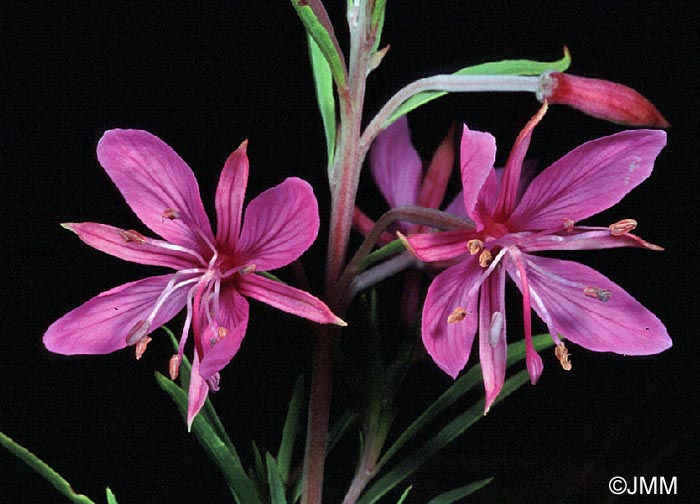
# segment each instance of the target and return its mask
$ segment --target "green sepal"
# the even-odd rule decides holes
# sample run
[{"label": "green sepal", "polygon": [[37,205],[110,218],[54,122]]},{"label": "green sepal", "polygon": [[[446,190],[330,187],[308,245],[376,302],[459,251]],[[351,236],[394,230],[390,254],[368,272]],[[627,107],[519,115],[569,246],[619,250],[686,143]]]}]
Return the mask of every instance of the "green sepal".
[{"label": "green sepal", "polygon": [[333,166],[337,128],[336,119],[335,100],[333,88],[333,81],[330,68],[324,56],[315,40],[307,34],[309,53],[309,58],[311,63],[316,97],[323,124],[327,148],[328,169],[331,170]]},{"label": "green sepal", "polygon": [[14,455],[24,462],[57,489],[63,495],[76,504],[96,504],[90,499],[84,495],[76,493],[72,488],[69,482],[48,465],[27,449],[14,441],[0,431],[0,444]]},{"label": "green sepal", "polygon": [[477,481],[465,486],[454,489],[439,495],[429,501],[428,504],[451,504],[459,500],[472,494],[490,483],[495,478],[491,477]]},{"label": "green sepal", "polygon": [[[565,46],[563,59],[552,62],[541,62],[523,59],[511,60],[504,60],[496,62],[489,62],[464,68],[454,73],[453,75],[520,75],[525,76],[539,75],[547,71],[563,72],[568,69],[572,59],[568,50]],[[399,106],[382,127],[386,128],[398,118],[423,105],[448,93],[444,91],[425,91],[414,95]]]}]

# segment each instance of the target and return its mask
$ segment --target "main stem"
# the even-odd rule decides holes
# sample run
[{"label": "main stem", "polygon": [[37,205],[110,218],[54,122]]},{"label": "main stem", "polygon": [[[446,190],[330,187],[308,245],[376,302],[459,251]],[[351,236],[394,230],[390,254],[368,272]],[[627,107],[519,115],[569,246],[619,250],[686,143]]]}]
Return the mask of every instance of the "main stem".
[{"label": "main stem", "polygon": [[[345,309],[341,300],[344,296],[337,291],[336,284],[345,262],[360,171],[364,156],[359,147],[366,78],[368,73],[370,54],[373,44],[370,26],[371,13],[373,1],[355,1],[348,9],[348,19],[351,37],[351,43],[348,88],[338,89],[340,116],[339,133],[335,165],[331,178],[332,207],[330,224],[325,289],[327,302],[336,314],[342,315]],[[331,328],[321,331],[314,339],[313,371],[311,384],[304,469],[304,478],[302,498],[302,504],[321,504],[322,498],[325,457],[332,389],[333,366],[337,328]]]}]

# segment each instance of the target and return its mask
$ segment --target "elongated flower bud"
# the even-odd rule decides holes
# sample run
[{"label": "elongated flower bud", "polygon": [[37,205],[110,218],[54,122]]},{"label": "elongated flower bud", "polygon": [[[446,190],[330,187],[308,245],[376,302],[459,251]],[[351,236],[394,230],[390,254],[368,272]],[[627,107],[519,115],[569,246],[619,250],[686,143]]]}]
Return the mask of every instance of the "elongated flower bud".
[{"label": "elongated flower bud", "polygon": [[560,73],[546,73],[541,76],[540,88],[537,94],[538,99],[553,104],[564,104],[577,109],[590,116],[629,126],[665,128],[671,126],[652,103],[635,90],[621,84],[599,79],[576,76]]}]

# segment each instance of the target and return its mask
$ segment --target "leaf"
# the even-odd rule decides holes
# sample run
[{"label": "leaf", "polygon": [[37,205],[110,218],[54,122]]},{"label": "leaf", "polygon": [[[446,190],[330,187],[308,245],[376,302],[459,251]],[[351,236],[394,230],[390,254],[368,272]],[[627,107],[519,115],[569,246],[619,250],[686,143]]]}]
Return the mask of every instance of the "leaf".
[{"label": "leaf", "polygon": [[346,72],[345,61],[334,34],[333,29],[322,6],[319,1],[308,0],[302,3],[300,0],[291,0],[292,4],[303,24],[309,36],[314,40],[327,63],[336,85],[340,88],[346,86]]},{"label": "leaf", "polygon": [[[207,416],[199,414],[195,418],[192,425],[192,430],[200,443],[210,457],[220,469],[228,484],[237,503],[242,504],[260,504],[261,502],[253,483],[247,475],[238,457],[216,433]],[[159,386],[170,395],[185,419],[187,415],[187,393],[172,381],[156,371],[155,376]]]},{"label": "leaf", "polygon": [[465,497],[466,497],[489,484],[494,478],[487,478],[472,483],[468,485],[454,489],[437,496],[429,501],[428,504],[451,504]]},{"label": "leaf", "polygon": [[287,504],[287,500],[285,494],[285,489],[281,474],[278,468],[278,463],[270,453],[266,453],[267,478],[270,492],[271,504]]},{"label": "leaf", "polygon": [[282,432],[282,437],[277,457],[277,461],[280,477],[285,484],[288,482],[294,445],[299,432],[303,407],[303,377],[299,376],[296,380]]},{"label": "leaf", "polygon": [[106,491],[107,503],[110,504],[118,504],[118,503],[115,496],[109,487],[106,487]]},{"label": "leaf", "polygon": [[[422,446],[410,454],[370,486],[357,504],[371,504],[375,502],[393,488],[412,474],[425,462],[460,435],[483,416],[484,401],[482,398],[465,412],[454,419]],[[503,388],[495,402],[499,402],[530,380],[527,370],[522,370],[512,377],[505,381]]]},{"label": "leaf", "polygon": [[412,486],[410,486],[406,488],[402,494],[397,504],[403,504],[405,501],[409,493],[412,488]]},{"label": "leaf", "polygon": [[336,123],[335,100],[333,92],[333,82],[330,68],[318,45],[311,36],[308,36],[309,59],[311,63],[314,81],[316,97],[324,128],[327,148],[328,167],[330,171],[333,166],[336,136]]},{"label": "leaf", "polygon": [[[496,62],[489,62],[464,68],[454,73],[453,75],[539,75],[549,70],[563,72],[570,66],[571,58],[568,50],[565,46],[563,59],[552,62],[541,62],[521,59],[515,60],[504,60]],[[387,127],[397,119],[422,105],[448,93],[444,91],[425,91],[414,95],[399,106],[382,127]]]},{"label": "leaf", "polygon": [[65,480],[62,476],[31,452],[11,439],[0,431],[0,444],[25,463],[50,483],[62,494],[74,503],[81,504],[96,504],[90,499],[84,495],[76,493],[72,488],[69,482]]},{"label": "leaf", "polygon": [[376,52],[381,41],[381,36],[383,29],[385,17],[386,0],[376,0],[373,7],[370,25],[375,34],[374,44],[372,50],[372,55]]}]

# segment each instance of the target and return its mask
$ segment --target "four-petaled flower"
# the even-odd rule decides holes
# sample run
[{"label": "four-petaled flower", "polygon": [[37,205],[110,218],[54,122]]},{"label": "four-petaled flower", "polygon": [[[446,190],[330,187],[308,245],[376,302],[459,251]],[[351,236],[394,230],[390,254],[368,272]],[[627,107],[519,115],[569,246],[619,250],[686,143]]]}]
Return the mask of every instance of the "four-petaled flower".
[{"label": "four-petaled flower", "polygon": [[583,144],[554,163],[535,178],[520,198],[516,195],[523,161],[534,128],[546,112],[546,104],[530,121],[517,138],[500,181],[492,167],[495,157],[495,140],[490,134],[464,129],[461,145],[461,164],[464,208],[477,225],[476,231],[452,231],[414,235],[407,238],[416,256],[423,261],[458,260],[455,264],[438,275],[430,285],[423,309],[422,336],[426,349],[441,369],[454,378],[466,364],[477,328],[479,332],[479,350],[485,385],[487,411],[503,386],[506,360],[506,326],[504,293],[506,273],[513,279],[523,295],[523,312],[527,367],[532,383],[536,382],[542,371],[542,361],[531,343],[531,308],[544,320],[557,346],[556,355],[567,370],[571,366],[566,349],[558,335],[591,350],[637,355],[658,353],[672,345],[663,323],[620,287],[596,271],[578,263],[533,255],[541,251],[596,249],[633,246],[657,250],[661,249],[628,232],[637,225],[631,218],[606,227],[578,226],[577,222],[612,206],[651,174],[654,160],[665,144],[666,133],[656,130],[625,131]]},{"label": "four-petaled flower", "polygon": [[248,204],[243,218],[243,204],[249,169],[245,142],[228,158],[221,173],[215,200],[217,231],[215,236],[201,201],[197,182],[190,168],[168,145],[148,132],[135,130],[112,130],[105,133],[97,146],[98,159],[140,220],[164,240],[149,238],[138,232],[95,223],[72,223],[63,225],[92,247],[128,261],[172,268],[175,273],[151,277],[122,285],[100,294],[53,323],[44,335],[44,343],[49,350],[64,354],[105,354],[135,344],[137,359],[142,355],[150,339],[149,334],[172,318],[186,306],[187,312],[178,351],[171,360],[170,375],[176,378],[190,326],[193,330],[195,350],[189,392],[188,427],[202,406],[210,389],[218,389],[219,372],[237,353],[246,331],[249,307],[246,296],[316,322],[345,325],[323,302],[307,293],[254,273],[280,268],[297,259],[316,239],[319,226],[317,201],[309,184],[299,178],[290,178],[259,195]]}]

